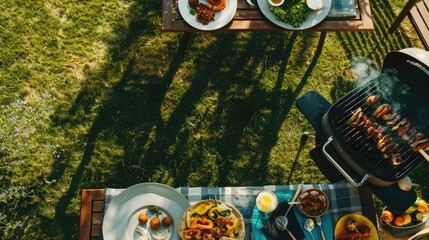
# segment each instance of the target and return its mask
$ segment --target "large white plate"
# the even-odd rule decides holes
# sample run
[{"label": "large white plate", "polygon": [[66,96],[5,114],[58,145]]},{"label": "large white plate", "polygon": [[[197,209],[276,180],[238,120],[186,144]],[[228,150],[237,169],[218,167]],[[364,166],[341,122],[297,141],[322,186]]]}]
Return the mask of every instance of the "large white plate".
[{"label": "large white plate", "polygon": [[[214,21],[210,21],[207,25],[204,25],[198,22],[197,22],[195,13],[193,16],[190,12],[194,10],[190,6],[187,0],[178,0],[178,5],[180,13],[186,22],[193,27],[198,29],[207,31],[214,30],[221,28],[228,24],[233,18],[236,12],[237,8],[237,0],[225,0],[228,2],[224,10],[215,12],[215,17]],[[203,3],[208,3],[208,0],[199,0]]]},{"label": "large white plate", "polygon": [[270,11],[270,7],[268,3],[268,0],[257,0],[258,4],[263,14],[272,22],[277,25],[286,29],[295,30],[301,30],[310,28],[318,24],[325,19],[329,12],[331,8],[332,2],[332,0],[324,0],[324,4],[322,8],[321,9],[316,11],[310,10],[308,11],[311,11],[309,15],[305,21],[298,27],[295,27],[288,23],[277,20],[274,14]]},{"label": "large white plate", "polygon": [[[107,209],[104,216],[102,230],[103,228],[103,236],[105,240],[136,240],[140,235],[135,230],[137,225],[146,229],[146,226],[149,222],[142,226],[138,221],[138,215],[143,211],[147,211],[147,208],[151,206],[158,206],[163,213],[162,215],[170,215],[173,219],[173,224],[168,228],[172,234],[170,239],[175,240],[180,239],[177,227],[182,217],[184,212],[190,205],[187,199],[181,194],[174,189],[165,185],[157,183],[141,183],[127,188],[112,200]],[[164,230],[162,226],[158,231],[160,232]],[[160,216],[161,221],[163,216]]]}]

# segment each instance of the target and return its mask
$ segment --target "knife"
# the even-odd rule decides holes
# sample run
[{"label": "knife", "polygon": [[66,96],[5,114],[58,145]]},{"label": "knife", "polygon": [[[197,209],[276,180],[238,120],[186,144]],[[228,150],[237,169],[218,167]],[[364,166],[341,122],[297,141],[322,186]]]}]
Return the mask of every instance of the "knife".
[{"label": "knife", "polygon": [[316,221],[318,226],[319,226],[322,239],[323,240],[325,240],[324,234],[322,229],[322,225],[321,218],[320,216],[316,216]]},{"label": "knife", "polygon": [[[303,187],[304,182],[304,181],[300,183],[302,184],[299,184],[297,189],[292,199],[291,198],[291,202],[295,202],[300,194]],[[293,205],[289,205],[289,206],[285,214],[283,215],[286,216],[287,216],[288,212],[291,210]]]},{"label": "knife", "polygon": [[247,0],[247,3],[252,6],[255,6],[252,2],[251,0]]}]

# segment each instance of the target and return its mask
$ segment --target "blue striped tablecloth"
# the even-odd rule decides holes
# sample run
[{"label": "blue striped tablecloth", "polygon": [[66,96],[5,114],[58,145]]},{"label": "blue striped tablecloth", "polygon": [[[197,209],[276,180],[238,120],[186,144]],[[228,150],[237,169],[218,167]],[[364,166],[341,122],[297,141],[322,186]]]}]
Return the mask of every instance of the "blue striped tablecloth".
[{"label": "blue striped tablecloth", "polygon": [[333,18],[349,18],[356,17],[357,15],[357,11],[356,0],[333,0],[331,8],[328,14],[328,17]]},{"label": "blue striped tablecloth", "polygon": [[[175,189],[186,197],[189,201],[191,205],[201,200],[208,199],[215,199],[227,202],[235,206],[242,213],[246,227],[246,239],[252,239],[252,234],[251,221],[252,213],[255,203],[256,196],[261,190],[268,189],[279,192],[297,189],[298,185],[268,185],[264,186],[232,187],[218,187],[214,188],[208,187],[180,187]],[[349,183],[339,182],[340,183],[322,184],[303,184],[303,190],[314,188],[322,189],[327,195],[330,201],[328,210],[334,225],[343,216],[350,213],[361,213],[362,211],[360,196],[358,188],[351,185]],[[125,189],[117,189],[107,188],[105,195],[105,207],[107,208],[112,199]]]}]

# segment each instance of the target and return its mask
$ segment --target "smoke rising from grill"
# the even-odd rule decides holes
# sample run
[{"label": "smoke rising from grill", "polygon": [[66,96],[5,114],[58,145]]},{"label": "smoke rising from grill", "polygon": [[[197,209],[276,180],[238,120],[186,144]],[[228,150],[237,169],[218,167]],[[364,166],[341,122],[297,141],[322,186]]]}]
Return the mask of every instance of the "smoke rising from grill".
[{"label": "smoke rising from grill", "polygon": [[357,78],[355,82],[355,86],[359,86],[378,76],[381,72],[374,67],[375,64],[373,60],[363,57],[359,57],[355,60],[357,61],[352,62],[352,68],[355,72]]},{"label": "smoke rising from grill", "polygon": [[429,122],[426,120],[429,115],[429,76],[417,66],[408,60],[401,62],[395,63],[395,66],[384,66],[381,72],[375,68],[374,62],[368,58],[361,57],[351,64],[356,74],[357,78],[355,82],[355,87],[363,86],[372,81],[376,81],[377,85],[377,94],[381,97],[381,101],[389,104],[393,107],[394,111],[399,112],[403,117],[407,117],[412,123],[414,128],[425,133],[425,135],[429,135]]}]

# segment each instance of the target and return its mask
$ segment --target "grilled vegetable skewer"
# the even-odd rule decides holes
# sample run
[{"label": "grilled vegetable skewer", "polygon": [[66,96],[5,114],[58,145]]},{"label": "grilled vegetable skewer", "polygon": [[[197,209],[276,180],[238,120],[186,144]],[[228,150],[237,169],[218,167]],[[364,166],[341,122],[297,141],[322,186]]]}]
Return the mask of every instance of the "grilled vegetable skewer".
[{"label": "grilled vegetable skewer", "polygon": [[[374,116],[377,118],[381,118],[386,121],[388,126],[393,126],[391,130],[396,132],[399,137],[406,141],[413,151],[417,152],[418,150],[429,162],[429,158],[427,152],[425,151],[429,151],[429,142],[427,138],[424,138],[424,134],[419,132],[415,129],[413,129],[410,121],[406,118],[401,119],[400,114],[394,111],[389,104],[381,104],[378,95],[372,95],[367,98],[366,102],[368,105],[372,105],[376,106],[376,110],[374,112]],[[392,146],[394,144],[389,144]]]}]

